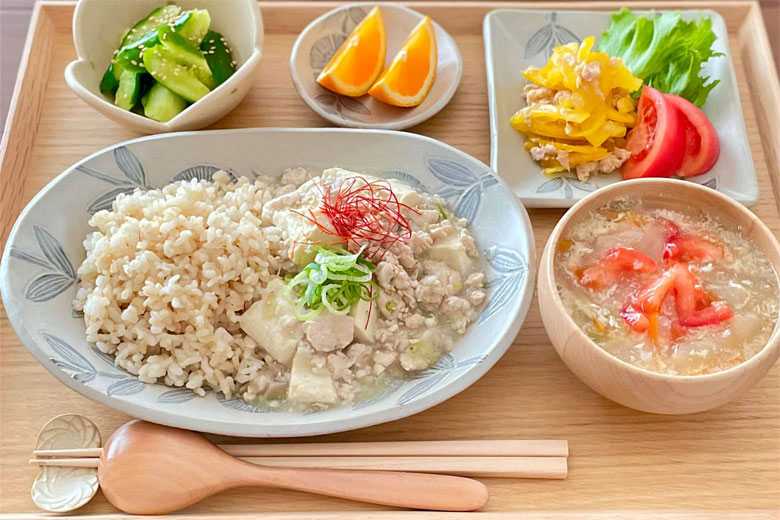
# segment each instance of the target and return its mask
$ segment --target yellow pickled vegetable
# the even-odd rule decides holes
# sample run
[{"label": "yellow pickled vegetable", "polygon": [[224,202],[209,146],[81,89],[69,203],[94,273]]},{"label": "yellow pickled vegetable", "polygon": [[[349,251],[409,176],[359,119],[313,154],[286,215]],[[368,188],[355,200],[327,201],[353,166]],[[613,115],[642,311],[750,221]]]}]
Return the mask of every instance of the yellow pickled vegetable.
[{"label": "yellow pickled vegetable", "polygon": [[594,38],[589,36],[580,44],[575,42],[556,47],[547,63],[542,68],[528,67],[522,75],[533,84],[526,87],[527,105],[512,116],[511,125],[527,137],[526,148],[543,167],[546,174],[575,170],[577,166],[601,160],[610,156],[636,120],[635,104],[630,95],[641,87],[642,80],[633,76],[620,59],[593,50]]}]

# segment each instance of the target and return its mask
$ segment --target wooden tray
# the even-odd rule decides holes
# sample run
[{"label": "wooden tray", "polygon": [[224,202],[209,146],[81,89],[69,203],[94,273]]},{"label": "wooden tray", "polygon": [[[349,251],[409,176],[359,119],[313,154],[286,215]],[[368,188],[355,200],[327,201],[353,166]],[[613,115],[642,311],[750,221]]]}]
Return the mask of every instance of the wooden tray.
[{"label": "wooden tray", "polygon": [[[652,416],[617,406],[589,390],[566,369],[549,344],[534,303],[520,335],[508,353],[482,380],[456,397],[428,411],[400,421],[328,437],[330,441],[495,438],[566,438],[571,442],[570,476],[568,481],[485,480],[492,492],[487,511],[622,510],[640,518],[777,518],[780,513],[780,364],[741,400],[713,411],[686,417]],[[1,163],[2,217],[0,221],[3,245],[20,209],[51,179],[75,161],[110,144],[138,136],[96,113],[69,90],[63,79],[64,66],[75,57],[70,29],[74,3],[39,3],[35,11],[3,141]],[[129,417],[69,391],[41,367],[17,340],[3,311],[1,318],[0,405],[0,513],[37,513],[28,491],[38,470],[26,463],[38,431],[55,414],[74,412],[90,416],[107,436]],[[719,2],[627,3],[632,8],[714,8],[726,18],[751,147],[759,177],[761,198],[753,209],[776,233],[780,231],[778,153],[780,91],[758,3]],[[482,29],[484,14],[498,7],[616,9],[617,3],[443,3],[409,4],[438,20],[456,39],[466,64],[462,83],[451,103],[439,115],[413,130],[449,143],[489,164],[489,129]],[[331,3],[268,3],[261,3],[266,29],[264,56],[252,90],[241,105],[213,128],[268,126],[328,126],[297,97],[289,77],[288,58],[295,38],[307,23],[337,4]],[[187,513],[232,518],[234,513],[366,510],[379,508],[290,492],[241,489],[227,492],[187,509]],[[530,211],[540,250],[563,210]],[[100,493],[80,514],[116,513]],[[709,510],[764,510],[724,514],[692,513],[655,514],[659,510]],[[565,518],[614,518],[613,514],[569,512]],[[536,513],[489,518],[560,518],[564,516]],[[309,515],[273,515],[273,519],[313,518]],[[394,514],[349,516],[387,520]],[[447,519],[455,516],[413,515],[403,517]]]}]

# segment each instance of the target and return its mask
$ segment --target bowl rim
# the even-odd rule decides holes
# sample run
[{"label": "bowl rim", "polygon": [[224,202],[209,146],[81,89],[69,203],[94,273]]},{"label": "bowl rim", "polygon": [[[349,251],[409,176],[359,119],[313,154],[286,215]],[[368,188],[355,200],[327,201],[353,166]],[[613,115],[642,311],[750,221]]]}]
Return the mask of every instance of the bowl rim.
[{"label": "bowl rim", "polygon": [[[138,137],[113,144],[92,153],[69,166],[43,187],[28,203],[16,219],[4,248],[0,265],[0,291],[10,324],[22,344],[45,369],[67,387],[92,400],[135,417],[170,426],[218,434],[248,437],[299,437],[328,434],[358,429],[402,419],[419,413],[450,399],[481,379],[504,355],[516,338],[532,304],[536,273],[536,254],[534,234],[527,211],[502,180],[480,160],[444,142],[418,134],[386,130],[369,130],[338,128],[297,128],[263,127],[222,130],[188,131]],[[487,351],[483,359],[435,390],[425,399],[419,399],[403,405],[394,404],[376,411],[346,417],[296,424],[274,425],[272,431],[262,424],[253,424],[199,417],[177,415],[145,404],[139,404],[112,396],[76,380],[51,362],[46,353],[39,346],[39,329],[28,324],[21,315],[22,304],[14,299],[8,300],[11,291],[8,285],[10,251],[22,222],[35,205],[79,166],[120,146],[151,140],[198,135],[227,135],[248,132],[258,133],[289,133],[372,134],[398,136],[440,146],[482,166],[495,177],[520,218],[518,223],[525,229],[527,247],[527,272],[520,295],[513,307],[505,309],[504,313],[514,313],[513,319],[503,326],[503,332],[494,336],[494,347]]]},{"label": "bowl rim", "polygon": [[342,5],[329,10],[312,21],[300,32],[294,43],[290,54],[289,65],[292,82],[298,95],[310,109],[329,122],[342,127],[353,128],[388,130],[403,130],[417,125],[429,119],[439,113],[451,101],[461,82],[463,71],[463,59],[457,44],[450,34],[431,17],[434,28],[443,32],[452,42],[456,60],[456,77],[443,96],[436,101],[430,108],[416,115],[385,123],[374,123],[357,121],[336,117],[322,109],[318,104],[313,102],[308,94],[303,88],[298,69],[295,64],[296,59],[300,53],[302,42],[306,36],[326,19],[338,12],[356,7],[385,7],[404,11],[422,19],[425,15],[405,5],[393,2],[356,2]]},{"label": "bowl rim", "polygon": [[71,31],[77,58],[67,64],[64,73],[66,81],[71,90],[75,93],[85,102],[97,109],[93,104],[102,105],[113,115],[107,117],[123,124],[130,124],[145,128],[146,131],[158,133],[175,131],[184,113],[191,117],[193,112],[189,109],[196,109],[202,106],[200,102],[221,90],[224,91],[232,87],[255,69],[261,60],[264,37],[264,27],[261,10],[258,3],[254,0],[240,0],[250,5],[250,11],[253,17],[250,21],[255,27],[255,36],[252,48],[252,52],[236,70],[233,75],[202,98],[188,106],[173,118],[166,122],[159,122],[131,111],[126,111],[117,107],[102,96],[94,93],[75,77],[74,68],[89,61],[83,56],[87,53],[83,48],[80,26],[84,11],[89,2],[95,3],[100,0],[78,0],[74,10]]},{"label": "bowl rim", "polygon": [[[682,375],[657,372],[636,366],[611,354],[597,344],[584,333],[565,309],[556,283],[554,266],[555,256],[555,248],[563,232],[585,207],[597,199],[602,199],[606,202],[614,198],[613,192],[628,189],[629,183],[640,184],[657,185],[660,191],[662,186],[667,185],[697,193],[702,193],[719,199],[721,203],[728,206],[758,228],[775,250],[780,256],[780,244],[765,223],[743,205],[720,192],[692,182],[671,178],[638,178],[621,181],[598,189],[579,200],[559,220],[547,241],[542,258],[544,265],[540,267],[538,281],[539,289],[544,285],[549,290],[553,304],[562,315],[569,329],[577,335],[581,345],[586,344],[590,350],[595,351],[601,360],[611,364],[638,376],[655,380],[683,384],[689,384],[695,381],[716,381],[730,379],[739,373],[755,369],[764,359],[780,348],[780,316],[776,319],[775,327],[767,342],[756,354],[744,361],[719,372],[697,375]],[[776,276],[780,283],[780,267],[770,260]]]}]

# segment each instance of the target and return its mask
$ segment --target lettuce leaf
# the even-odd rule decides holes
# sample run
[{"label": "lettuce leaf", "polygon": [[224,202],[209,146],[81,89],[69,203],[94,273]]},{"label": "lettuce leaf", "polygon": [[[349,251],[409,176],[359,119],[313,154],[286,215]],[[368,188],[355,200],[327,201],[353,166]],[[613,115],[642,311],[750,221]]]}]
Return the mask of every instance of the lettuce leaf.
[{"label": "lettuce leaf", "polygon": [[663,92],[680,95],[701,108],[710,92],[720,81],[699,76],[702,64],[711,58],[724,55],[711,50],[716,37],[712,30],[712,21],[708,18],[687,22],[682,19],[679,11],[665,13],[648,18],[634,15],[630,10],[624,7],[621,11],[612,15],[612,22],[600,39],[597,49],[613,56],[622,58],[625,64],[634,75],[643,79],[645,83]]}]

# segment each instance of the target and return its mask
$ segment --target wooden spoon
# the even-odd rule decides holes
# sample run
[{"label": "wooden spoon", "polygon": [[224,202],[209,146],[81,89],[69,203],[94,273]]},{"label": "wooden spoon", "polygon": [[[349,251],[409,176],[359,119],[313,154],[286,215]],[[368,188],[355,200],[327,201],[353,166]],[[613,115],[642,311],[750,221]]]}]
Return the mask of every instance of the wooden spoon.
[{"label": "wooden spoon", "polygon": [[218,492],[241,486],[263,486],[288,489],[390,506],[451,511],[470,511],[482,507],[488,501],[488,491],[482,483],[468,478],[444,475],[383,471],[282,468],[255,465],[236,459],[218,448],[198,433],[135,420],[118,428],[104,447],[98,467],[99,485],[109,502],[122,511],[133,514],[164,514],[184,508]]}]

